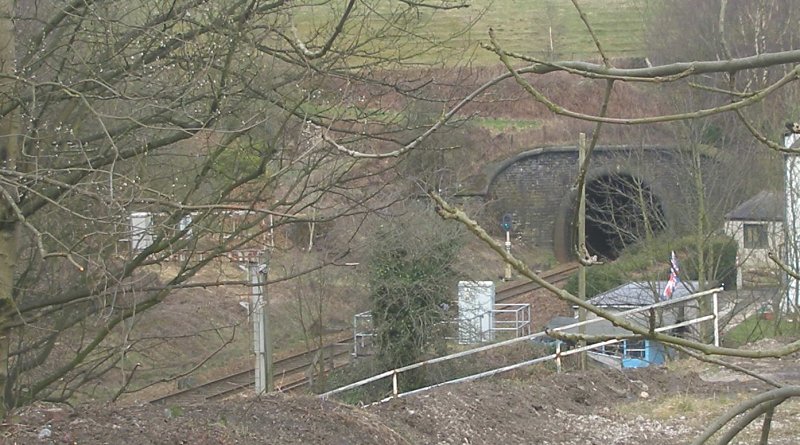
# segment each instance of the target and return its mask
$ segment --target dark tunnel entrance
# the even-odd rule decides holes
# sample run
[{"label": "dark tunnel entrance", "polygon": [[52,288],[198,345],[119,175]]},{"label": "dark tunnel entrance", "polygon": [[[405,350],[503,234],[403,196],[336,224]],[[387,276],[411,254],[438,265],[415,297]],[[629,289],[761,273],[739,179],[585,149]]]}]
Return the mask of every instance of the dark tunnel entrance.
[{"label": "dark tunnel entrance", "polygon": [[586,187],[586,242],[589,253],[608,260],[615,260],[624,248],[644,238],[649,230],[656,234],[665,228],[663,208],[658,198],[644,182],[627,174],[607,174],[588,181]]}]

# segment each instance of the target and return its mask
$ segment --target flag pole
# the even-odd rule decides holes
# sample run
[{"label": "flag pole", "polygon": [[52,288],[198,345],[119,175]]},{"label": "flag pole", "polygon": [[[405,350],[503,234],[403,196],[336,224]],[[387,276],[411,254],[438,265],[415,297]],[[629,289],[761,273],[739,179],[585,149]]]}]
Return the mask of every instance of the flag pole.
[{"label": "flag pole", "polygon": [[[586,246],[585,223],[585,207],[586,189],[584,180],[580,187],[579,205],[578,209],[577,246]],[[586,267],[583,262],[579,262],[578,271],[578,296],[580,300],[586,301]],[[586,156],[586,133],[579,133],[579,175],[584,164]],[[587,353],[582,351],[579,355],[580,370],[587,370]],[[585,322],[587,315],[586,308],[579,307],[579,322]],[[579,335],[584,336],[586,332],[585,324],[579,327]],[[580,347],[585,346],[585,341],[581,340],[578,346]],[[577,249],[579,255],[583,253],[581,249]]]}]

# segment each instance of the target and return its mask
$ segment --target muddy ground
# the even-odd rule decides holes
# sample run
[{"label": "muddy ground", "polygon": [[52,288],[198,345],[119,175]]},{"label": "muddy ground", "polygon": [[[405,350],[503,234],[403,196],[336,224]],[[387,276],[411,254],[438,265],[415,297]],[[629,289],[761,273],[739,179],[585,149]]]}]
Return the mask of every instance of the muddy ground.
[{"label": "muddy ground", "polygon": [[[549,444],[677,444],[689,442],[716,415],[733,404],[768,388],[762,383],[715,366],[686,360],[663,368],[627,371],[596,370],[558,374],[541,368],[521,374],[444,387],[430,392],[376,406],[354,407],[313,397],[278,394],[262,397],[242,397],[214,403],[179,407],[146,405],[71,407],[41,404],[20,410],[5,424],[0,440],[9,444],[310,444]],[[795,444],[800,436],[800,403],[790,402],[777,410],[770,444]],[[800,360],[796,356],[761,364],[759,370],[797,385]],[[749,431],[741,443],[752,443],[758,431]]]}]

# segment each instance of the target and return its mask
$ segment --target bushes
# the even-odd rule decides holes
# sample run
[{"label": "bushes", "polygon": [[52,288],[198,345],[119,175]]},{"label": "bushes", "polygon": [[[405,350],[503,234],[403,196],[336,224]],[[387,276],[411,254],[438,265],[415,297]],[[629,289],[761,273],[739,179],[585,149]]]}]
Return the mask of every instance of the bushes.
[{"label": "bushes", "polygon": [[[726,290],[732,290],[736,289],[736,267],[737,245],[735,241],[731,238],[722,236],[718,236],[709,240],[703,244],[704,252],[704,256],[706,263],[706,279],[713,284],[722,284]],[[699,250],[696,248],[690,248],[690,257],[684,262],[683,269],[683,275],[684,279],[693,280],[698,280]]]},{"label": "bushes", "polygon": [[[586,298],[588,299],[606,291],[614,288],[628,281],[627,274],[615,263],[609,263],[588,268],[586,274]],[[564,289],[576,296],[578,292],[578,274],[577,272],[570,277]]]},{"label": "bushes", "polygon": [[370,296],[378,357],[389,369],[415,362],[432,343],[443,336],[435,333],[446,315],[443,304],[450,304],[455,291],[455,274],[452,265],[462,246],[464,230],[460,225],[442,220],[430,210],[421,210],[416,213],[394,218],[382,226],[372,237],[372,246],[368,260]]},{"label": "bushes", "polygon": [[[615,262],[587,268],[586,298],[590,298],[630,281],[654,278],[646,276],[648,270],[658,267],[657,280],[667,280],[669,271],[668,264],[669,252],[674,249],[678,255],[681,272],[679,277],[683,280],[698,280],[699,249],[687,237],[676,240],[670,240],[669,244],[659,241],[650,246],[640,246],[626,250],[620,258]],[[735,241],[729,237],[719,236],[706,241],[703,245],[708,281],[715,285],[720,282],[727,290],[736,289],[736,260],[737,250]],[[578,278],[576,273],[570,279],[565,287],[568,292],[577,294]]]}]

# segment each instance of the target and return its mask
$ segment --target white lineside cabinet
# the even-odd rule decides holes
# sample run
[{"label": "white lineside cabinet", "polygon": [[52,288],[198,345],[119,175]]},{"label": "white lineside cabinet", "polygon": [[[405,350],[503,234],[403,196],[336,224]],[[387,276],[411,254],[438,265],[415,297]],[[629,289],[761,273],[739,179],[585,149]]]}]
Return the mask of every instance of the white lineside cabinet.
[{"label": "white lineside cabinet", "polygon": [[138,252],[151,246],[153,242],[153,235],[152,230],[153,218],[151,213],[147,212],[134,212],[130,214],[130,239],[132,252]]},{"label": "white lineside cabinet", "polygon": [[459,281],[458,286],[458,307],[459,311],[458,338],[460,344],[473,344],[492,340],[493,334],[492,328],[493,324],[493,311],[495,300],[495,284],[491,281]]}]

